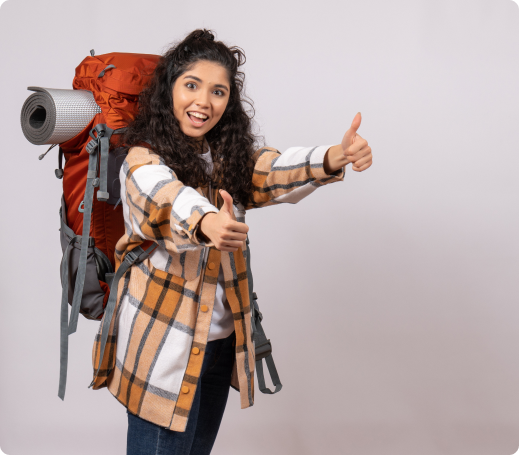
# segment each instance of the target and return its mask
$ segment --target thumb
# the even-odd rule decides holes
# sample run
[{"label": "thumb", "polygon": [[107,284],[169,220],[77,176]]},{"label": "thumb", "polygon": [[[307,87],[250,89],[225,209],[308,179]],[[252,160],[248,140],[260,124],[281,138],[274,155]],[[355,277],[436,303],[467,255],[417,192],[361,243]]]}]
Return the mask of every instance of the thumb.
[{"label": "thumb", "polygon": [[232,218],[234,213],[233,208],[233,200],[231,195],[226,191],[221,189],[219,191],[224,201],[224,204],[220,210],[225,212]]},{"label": "thumb", "polygon": [[345,133],[342,143],[343,148],[345,151],[347,147],[348,147],[355,142],[355,139],[357,131],[360,126],[362,117],[360,112],[358,112],[354,118],[351,125],[349,130]]}]

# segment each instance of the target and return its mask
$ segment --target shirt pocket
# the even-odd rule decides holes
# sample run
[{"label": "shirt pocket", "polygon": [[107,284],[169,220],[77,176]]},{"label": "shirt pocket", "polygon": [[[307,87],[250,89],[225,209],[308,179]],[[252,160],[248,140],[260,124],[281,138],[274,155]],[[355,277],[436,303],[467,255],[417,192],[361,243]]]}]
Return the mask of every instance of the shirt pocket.
[{"label": "shirt pocket", "polygon": [[202,268],[205,248],[194,248],[189,245],[185,245],[185,251],[174,252],[170,251],[159,245],[159,247],[150,255],[150,260],[154,268],[169,273],[188,281],[196,280],[200,275]]}]

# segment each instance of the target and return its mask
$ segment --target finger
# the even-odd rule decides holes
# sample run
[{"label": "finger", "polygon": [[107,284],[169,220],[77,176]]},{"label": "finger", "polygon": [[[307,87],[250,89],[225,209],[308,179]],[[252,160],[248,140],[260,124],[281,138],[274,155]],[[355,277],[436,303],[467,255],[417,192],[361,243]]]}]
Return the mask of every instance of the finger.
[{"label": "finger", "polygon": [[224,201],[224,205],[222,206],[221,211],[225,211],[227,213],[232,217],[233,213],[234,213],[233,208],[233,201],[232,197],[228,192],[224,190],[220,190],[220,193]]},{"label": "finger", "polygon": [[372,165],[372,161],[370,161],[359,167],[352,165],[352,170],[356,171],[357,172],[361,172],[365,170],[371,166]]},{"label": "finger", "polygon": [[359,167],[372,160],[372,156],[371,153],[368,153],[368,154],[364,156],[359,158],[359,159],[354,161],[353,164],[355,167]]},{"label": "finger", "polygon": [[345,152],[345,156],[350,156],[355,154],[364,148],[368,146],[368,142],[364,139],[359,137],[356,141],[347,148]]},{"label": "finger", "polygon": [[355,162],[362,158],[371,154],[371,147],[367,146],[351,155],[347,155],[350,162]]},{"label": "finger", "polygon": [[237,241],[242,242],[246,240],[247,236],[246,234],[233,231],[222,235],[221,238],[225,241]]},{"label": "finger", "polygon": [[220,251],[236,251],[241,248],[242,244],[242,242],[226,242],[220,246]]},{"label": "finger", "polygon": [[346,132],[343,137],[341,144],[344,151],[352,144],[357,141],[357,131],[360,126],[362,119],[361,114],[359,111],[355,116],[352,122],[350,128]]},{"label": "finger", "polygon": [[360,112],[358,112],[355,116],[350,127],[350,129],[351,131],[357,133],[355,132],[359,129],[362,119],[362,117]]},{"label": "finger", "polygon": [[228,231],[231,231],[244,234],[247,234],[249,230],[249,227],[244,223],[236,221],[231,221],[233,222],[230,222],[225,226]]}]

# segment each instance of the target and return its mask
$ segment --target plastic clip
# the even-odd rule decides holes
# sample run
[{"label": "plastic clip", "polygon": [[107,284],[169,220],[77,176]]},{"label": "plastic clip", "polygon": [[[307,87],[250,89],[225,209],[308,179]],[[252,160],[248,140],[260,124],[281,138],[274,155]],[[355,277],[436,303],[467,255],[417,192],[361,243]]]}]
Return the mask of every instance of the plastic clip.
[{"label": "plastic clip", "polygon": [[98,146],[98,141],[97,139],[93,139],[88,143],[86,147],[86,151],[91,155],[94,153]]},{"label": "plastic clip", "polygon": [[131,265],[133,265],[139,258],[139,256],[132,251],[129,251],[126,255],[124,261],[125,261]]}]

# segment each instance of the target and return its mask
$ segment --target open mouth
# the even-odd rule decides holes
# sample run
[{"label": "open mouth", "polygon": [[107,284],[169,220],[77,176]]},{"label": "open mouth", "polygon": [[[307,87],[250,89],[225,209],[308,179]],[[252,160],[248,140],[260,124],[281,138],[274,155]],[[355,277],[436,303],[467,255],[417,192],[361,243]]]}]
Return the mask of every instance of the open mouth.
[{"label": "open mouth", "polygon": [[207,115],[196,112],[187,112],[187,114],[192,123],[196,126],[200,126],[204,124],[209,118]]}]

